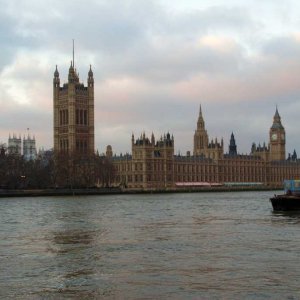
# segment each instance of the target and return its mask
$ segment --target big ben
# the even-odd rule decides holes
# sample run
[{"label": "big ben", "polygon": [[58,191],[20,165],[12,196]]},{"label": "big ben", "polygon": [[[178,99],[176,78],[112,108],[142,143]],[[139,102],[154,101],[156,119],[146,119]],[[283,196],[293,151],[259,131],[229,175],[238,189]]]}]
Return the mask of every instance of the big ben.
[{"label": "big ben", "polygon": [[273,119],[273,123],[270,129],[270,160],[273,161],[281,161],[285,160],[285,145],[286,141],[285,130],[282,124],[281,123],[281,119],[276,106],[276,111],[274,116]]}]

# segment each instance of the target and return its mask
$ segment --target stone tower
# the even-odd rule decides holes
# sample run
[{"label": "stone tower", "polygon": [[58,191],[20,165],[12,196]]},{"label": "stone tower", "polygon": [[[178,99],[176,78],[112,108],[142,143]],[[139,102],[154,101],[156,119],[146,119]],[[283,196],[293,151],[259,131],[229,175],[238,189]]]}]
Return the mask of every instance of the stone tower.
[{"label": "stone tower", "polygon": [[53,82],[53,95],[54,117],[54,152],[59,153],[63,153],[71,155],[75,155],[86,156],[94,153],[94,80],[91,65],[88,73],[87,86],[79,82],[79,77],[74,66],[74,56],[69,69],[68,82],[61,86],[60,85],[60,80],[59,73],[56,65]]},{"label": "stone tower", "polygon": [[35,160],[37,155],[36,146],[36,141],[34,136],[33,135],[32,139],[28,133],[27,139],[24,135],[23,142],[23,156],[26,161],[33,160]]},{"label": "stone tower", "polygon": [[282,124],[281,123],[281,119],[276,106],[276,111],[274,116],[273,119],[273,123],[271,127],[269,132],[270,144],[270,161],[275,160],[279,161],[281,160],[285,160],[285,139],[286,141],[285,134],[285,130]]},{"label": "stone tower", "polygon": [[237,154],[237,148],[234,135],[232,132],[229,146],[229,156],[236,156]]},{"label": "stone tower", "polygon": [[205,151],[208,145],[208,136],[207,132],[205,128],[205,123],[203,118],[201,104],[197,123],[197,129],[195,130],[194,139],[194,149],[193,153],[195,156],[200,155],[204,155],[205,153]]},{"label": "stone tower", "polygon": [[22,143],[21,136],[17,137],[18,136],[14,134],[12,135],[13,136],[9,135],[8,144],[8,154],[17,155],[17,156],[21,156],[21,152],[22,146],[21,148]]},{"label": "stone tower", "polygon": [[196,156],[205,156],[206,158],[210,158],[214,160],[220,159],[223,158],[224,151],[223,150],[223,138],[220,143],[219,141],[218,143],[217,137],[215,140],[211,140],[211,142],[209,142],[209,138],[205,127],[204,117],[203,119],[201,104],[200,106],[199,116],[198,118],[197,125],[197,129],[195,130],[194,137],[194,146],[193,155]]}]

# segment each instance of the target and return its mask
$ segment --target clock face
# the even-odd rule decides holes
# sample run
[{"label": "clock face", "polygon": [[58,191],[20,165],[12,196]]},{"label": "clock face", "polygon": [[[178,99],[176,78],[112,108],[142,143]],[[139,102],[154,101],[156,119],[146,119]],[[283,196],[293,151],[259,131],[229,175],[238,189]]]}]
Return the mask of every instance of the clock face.
[{"label": "clock face", "polygon": [[273,133],[271,137],[272,141],[276,141],[277,139],[277,134],[275,133]]}]

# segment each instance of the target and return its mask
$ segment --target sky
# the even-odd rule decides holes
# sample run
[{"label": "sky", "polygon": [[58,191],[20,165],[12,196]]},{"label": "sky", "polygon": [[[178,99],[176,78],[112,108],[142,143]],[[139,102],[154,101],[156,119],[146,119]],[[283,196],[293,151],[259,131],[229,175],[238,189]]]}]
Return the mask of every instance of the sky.
[{"label": "sky", "polygon": [[230,135],[234,133],[239,153],[249,153],[253,142],[262,144],[269,141],[269,132],[277,105],[286,133],[286,151],[291,152],[295,149],[300,154],[299,124],[300,100],[300,2],[295,0],[200,0],[119,0],[70,1],[46,0],[0,0],[0,40],[1,44],[0,69],[0,142],[7,143],[9,134],[23,135],[29,133],[35,136],[38,148],[48,149],[53,147],[53,74],[57,64],[62,84],[67,81],[67,75],[72,57],[72,40],[75,39],[75,64],[81,81],[86,84],[88,71],[91,63],[95,80],[95,145],[99,152],[104,152],[107,145],[111,144],[115,154],[131,152],[131,133],[137,137],[144,132],[149,136],[153,132],[157,138],[170,131],[175,137],[175,152],[183,153],[193,149],[193,137],[201,104],[209,139],[224,139],[224,151],[228,151]]}]

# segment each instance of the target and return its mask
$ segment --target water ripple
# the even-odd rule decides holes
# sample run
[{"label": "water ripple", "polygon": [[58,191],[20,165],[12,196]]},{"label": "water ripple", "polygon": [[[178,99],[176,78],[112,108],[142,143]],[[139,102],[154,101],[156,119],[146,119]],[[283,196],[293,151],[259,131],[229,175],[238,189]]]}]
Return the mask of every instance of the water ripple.
[{"label": "water ripple", "polygon": [[300,213],[273,213],[268,200],[274,193],[260,192],[249,193],[187,194],[98,196],[80,197],[53,197],[14,199],[1,199],[0,224],[0,299],[222,299],[299,299],[300,270],[297,265],[300,248],[299,234],[300,226]]}]

